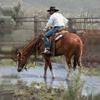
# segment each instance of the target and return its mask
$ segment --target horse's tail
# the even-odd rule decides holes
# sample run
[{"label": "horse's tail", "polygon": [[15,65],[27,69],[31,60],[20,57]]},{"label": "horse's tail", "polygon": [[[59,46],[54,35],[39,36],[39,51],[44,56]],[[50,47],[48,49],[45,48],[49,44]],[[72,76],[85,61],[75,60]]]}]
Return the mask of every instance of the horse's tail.
[{"label": "horse's tail", "polygon": [[75,71],[77,64],[76,55],[75,57],[74,55],[73,60],[73,68]]}]

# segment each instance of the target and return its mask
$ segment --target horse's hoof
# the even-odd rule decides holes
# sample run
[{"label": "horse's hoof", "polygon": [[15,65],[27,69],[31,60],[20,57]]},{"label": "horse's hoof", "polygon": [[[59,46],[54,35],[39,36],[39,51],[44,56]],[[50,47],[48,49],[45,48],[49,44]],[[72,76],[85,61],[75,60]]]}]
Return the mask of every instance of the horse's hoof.
[{"label": "horse's hoof", "polygon": [[67,78],[65,80],[68,82],[71,80]]},{"label": "horse's hoof", "polygon": [[44,76],[44,80],[45,79],[48,77]]},{"label": "horse's hoof", "polygon": [[54,75],[52,78],[53,79],[55,79]]}]

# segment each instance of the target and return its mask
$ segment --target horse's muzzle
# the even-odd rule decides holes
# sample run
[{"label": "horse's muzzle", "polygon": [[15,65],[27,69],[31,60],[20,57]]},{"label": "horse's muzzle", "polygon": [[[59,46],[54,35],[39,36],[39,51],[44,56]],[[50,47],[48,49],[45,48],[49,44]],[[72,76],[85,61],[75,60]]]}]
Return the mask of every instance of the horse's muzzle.
[{"label": "horse's muzzle", "polygon": [[22,69],[19,69],[18,67],[17,71],[20,72],[21,72]]}]

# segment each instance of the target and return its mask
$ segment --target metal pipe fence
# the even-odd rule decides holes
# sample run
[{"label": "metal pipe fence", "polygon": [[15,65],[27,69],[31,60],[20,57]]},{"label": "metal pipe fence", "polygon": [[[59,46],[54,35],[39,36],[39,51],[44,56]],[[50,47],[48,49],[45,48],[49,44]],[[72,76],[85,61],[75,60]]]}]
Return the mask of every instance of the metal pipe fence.
[{"label": "metal pipe fence", "polygon": [[[92,17],[94,18],[90,17],[85,17],[83,18],[67,18],[69,21],[68,25],[68,29],[72,31],[74,29],[78,31],[84,30],[91,29],[91,28],[92,25],[93,27],[92,28],[94,29],[95,29],[99,30],[100,24],[100,18],[98,17]],[[47,22],[47,18],[43,17],[33,16],[35,17],[22,17],[16,18],[16,22],[18,23],[23,22],[21,23],[29,22],[33,23],[33,25],[32,29],[33,29],[35,34],[39,33],[45,26]]]},{"label": "metal pipe fence", "polygon": [[[82,31],[85,31],[86,35],[85,33],[83,36],[85,43],[85,55],[91,55],[90,52],[91,50],[92,54],[95,54],[93,55],[98,56],[99,52],[96,51],[100,51],[99,44],[100,46],[99,38],[100,34],[99,36],[100,32],[100,18],[98,17],[86,17],[88,18],[84,17],[85,18],[81,17],[83,18],[68,18],[69,22],[68,25],[68,29],[71,31],[73,31],[74,28],[77,32],[78,33],[82,33]],[[27,30],[31,30],[32,32],[32,34],[37,34],[41,32],[41,31],[45,26],[47,22],[47,18],[43,17],[34,16],[32,17],[20,17],[15,19],[16,23],[17,23],[16,27],[17,27],[16,30],[22,29],[26,31]],[[13,47],[14,50],[13,49],[10,53],[13,51],[16,51],[15,49],[24,45],[25,41],[21,42],[23,41],[19,42],[19,41],[15,43],[16,42],[10,41],[12,42],[5,41],[2,42],[1,40],[0,45],[6,46],[5,45],[12,47]],[[2,49],[0,49],[1,54],[2,52],[4,53],[2,50],[1,52]],[[22,40],[20,36],[19,38]],[[17,26],[18,24],[20,26]],[[25,36],[24,33],[23,36]],[[2,46],[0,47],[1,48],[2,48]],[[21,26],[20,24],[21,22]],[[8,44],[6,43],[8,42]],[[97,49],[94,49],[95,48]]]}]

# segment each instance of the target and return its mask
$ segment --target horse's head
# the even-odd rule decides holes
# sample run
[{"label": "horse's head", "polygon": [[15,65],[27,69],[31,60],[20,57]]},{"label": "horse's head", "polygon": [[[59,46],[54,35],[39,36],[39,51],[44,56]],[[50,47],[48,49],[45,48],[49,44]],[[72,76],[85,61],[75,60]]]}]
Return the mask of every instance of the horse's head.
[{"label": "horse's head", "polygon": [[41,45],[41,41],[44,41],[42,39],[43,35],[40,34],[39,36],[33,38],[22,50],[18,51],[17,52],[17,67],[18,65],[17,71],[20,72],[24,69],[26,69],[26,66],[25,65],[27,64],[27,60],[30,55],[32,54],[36,54],[36,53],[40,51],[38,50],[42,51],[39,49]]},{"label": "horse's head", "polygon": [[18,66],[17,71],[20,72],[23,70],[23,68],[26,69],[25,64],[26,66],[27,61],[27,57],[20,51],[18,51],[17,54],[17,68]]}]

